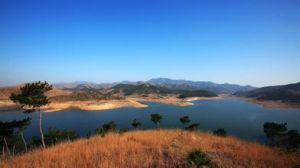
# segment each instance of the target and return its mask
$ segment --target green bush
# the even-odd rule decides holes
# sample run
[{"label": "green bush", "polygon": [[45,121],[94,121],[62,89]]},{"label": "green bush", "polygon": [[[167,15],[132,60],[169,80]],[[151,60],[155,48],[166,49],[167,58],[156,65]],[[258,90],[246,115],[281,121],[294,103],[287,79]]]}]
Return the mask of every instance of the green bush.
[{"label": "green bush", "polygon": [[116,131],[117,125],[114,121],[110,121],[110,122],[103,124],[102,128],[103,128],[104,131],[108,132],[112,131]]},{"label": "green bush", "polygon": [[184,125],[190,122],[191,121],[189,117],[190,116],[183,116],[179,119],[180,121],[180,122]]},{"label": "green bush", "polygon": [[[0,137],[0,146],[1,148],[0,153],[0,157],[4,154],[11,154],[11,155],[23,152],[25,152],[23,143],[18,132],[17,132],[12,135],[8,137]],[[6,140],[6,144],[5,142]],[[7,143],[7,147],[6,145]]]},{"label": "green bush", "polygon": [[220,129],[215,130],[214,129],[213,134],[218,136],[225,137],[227,136],[227,132],[224,128],[220,128]]},{"label": "green bush", "polygon": [[287,131],[287,123],[280,123],[270,122],[266,122],[265,124],[264,122],[263,128],[264,126],[264,131],[267,137],[272,138],[277,137],[275,136],[280,136],[282,134]]},{"label": "green bush", "polygon": [[287,123],[279,123],[271,122],[267,122],[263,124],[264,130],[264,131],[266,135],[271,141],[270,145],[279,147],[287,149],[291,151],[300,149],[300,135],[298,132],[298,130],[288,130],[287,127]]},{"label": "green bush", "polygon": [[[102,128],[96,128],[94,132],[94,134],[102,136],[103,138],[107,132]],[[91,134],[88,134],[89,137],[93,135],[93,134],[89,133]]]},{"label": "green bush", "polygon": [[[106,133],[116,131],[117,129],[117,125],[114,121],[110,121],[110,122],[103,124],[102,127],[95,129],[95,134],[100,135],[103,137],[104,137]],[[91,136],[90,134],[89,136]]]},{"label": "green bush", "polygon": [[130,129],[126,128],[122,129],[121,128],[118,132],[120,133],[118,134],[122,134],[130,131]]},{"label": "green bush", "polygon": [[288,149],[300,149],[300,135],[297,130],[289,130],[287,134],[288,138]]},{"label": "green bush", "polygon": [[131,124],[135,129],[136,129],[136,128],[141,126],[141,122],[140,122],[136,119],[134,119]]},{"label": "green bush", "polygon": [[199,129],[199,124],[198,123],[194,123],[192,124],[184,129],[187,129],[185,130],[191,131],[195,131]]},{"label": "green bush", "polygon": [[30,142],[30,147],[33,148],[40,147],[42,145],[41,142],[40,138],[37,136],[32,136]]},{"label": "green bush", "polygon": [[151,118],[150,118],[152,122],[156,124],[158,128],[159,124],[160,125],[162,117],[160,114],[154,113],[155,114],[151,114]]},{"label": "green bush", "polygon": [[75,131],[69,130],[60,130],[56,128],[49,128],[48,132],[45,136],[45,143],[48,145],[52,145],[61,142],[69,140],[74,140],[78,138],[79,138],[79,134]]},{"label": "green bush", "polygon": [[210,159],[205,153],[198,149],[193,149],[192,151],[188,153],[185,160],[186,163],[186,167],[190,168],[192,167],[203,168],[207,168],[212,167],[212,163]]}]

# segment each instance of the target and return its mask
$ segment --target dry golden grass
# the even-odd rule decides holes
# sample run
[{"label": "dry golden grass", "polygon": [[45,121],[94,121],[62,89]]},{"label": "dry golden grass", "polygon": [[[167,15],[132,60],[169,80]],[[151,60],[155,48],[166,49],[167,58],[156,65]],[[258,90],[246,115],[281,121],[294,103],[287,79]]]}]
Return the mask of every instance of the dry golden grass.
[{"label": "dry golden grass", "polygon": [[27,154],[1,160],[0,167],[7,168],[33,168],[57,168],[61,167],[66,168],[91,168],[95,167],[108,168],[126,168],[159,167],[184,167],[184,160],[187,153],[192,149],[196,148],[201,150],[208,154],[216,167],[279,167],[292,167],[300,163],[300,156],[296,154],[290,154],[258,144],[247,142],[231,137],[224,138],[215,136],[208,133],[194,132],[188,132],[176,130],[151,130],[147,131],[137,131],[121,134],[113,133],[109,134],[103,138],[99,136],[61,144],[45,149],[34,150]]}]

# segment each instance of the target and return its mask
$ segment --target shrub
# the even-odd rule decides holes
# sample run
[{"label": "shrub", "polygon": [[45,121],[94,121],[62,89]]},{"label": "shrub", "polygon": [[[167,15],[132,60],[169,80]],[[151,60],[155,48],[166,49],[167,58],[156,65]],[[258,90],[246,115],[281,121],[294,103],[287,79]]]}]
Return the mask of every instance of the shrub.
[{"label": "shrub", "polygon": [[299,149],[300,147],[300,135],[297,130],[289,130],[287,134],[288,138],[288,148],[291,149]]},{"label": "shrub", "polygon": [[191,121],[189,117],[190,116],[183,116],[180,118],[180,122],[184,125],[190,122]]},{"label": "shrub", "polygon": [[213,133],[215,135],[223,137],[227,136],[227,133],[225,129],[223,128],[219,128],[221,129],[214,130]]},{"label": "shrub", "polygon": [[18,153],[25,152],[23,143],[18,132],[14,133],[12,133],[14,134],[8,137],[1,137],[0,135],[0,148],[1,146],[0,155],[0,159],[3,154],[3,156],[8,155],[13,155]]},{"label": "shrub", "polygon": [[287,123],[282,123],[266,122],[263,127],[264,127],[264,131],[266,135],[271,141],[271,145],[272,145],[288,149],[289,150],[298,150],[300,147],[300,135],[297,130],[288,130],[287,127]]},{"label": "shrub", "polygon": [[69,140],[74,140],[78,138],[79,138],[79,134],[75,131],[69,130],[60,130],[56,128],[49,128],[48,132],[45,136],[45,141],[47,145],[52,145],[61,142]]},{"label": "shrub", "polygon": [[123,128],[125,129],[120,129],[119,132],[121,134],[125,133],[131,130],[127,128]]},{"label": "shrub", "polygon": [[265,122],[263,128],[264,126],[264,131],[267,136],[267,137],[271,138],[275,138],[274,137],[279,135],[286,131],[287,131],[287,126],[286,128],[287,123],[279,123],[269,122]]},{"label": "shrub", "polygon": [[103,127],[103,130],[107,132],[112,131],[116,131],[117,125],[114,121],[110,121],[109,123],[103,124],[102,129]]},{"label": "shrub", "polygon": [[198,123],[194,123],[192,124],[184,129],[187,129],[185,130],[191,131],[195,131],[199,129],[199,124]]},{"label": "shrub", "polygon": [[42,145],[41,142],[40,138],[37,136],[33,136],[32,138],[31,136],[30,145],[32,148],[39,147]]},{"label": "shrub", "polygon": [[[117,125],[114,121],[110,121],[110,122],[103,124],[102,127],[95,129],[95,134],[100,135],[103,137],[104,137],[106,133],[116,131],[117,127]],[[91,136],[90,134],[89,136]]]},{"label": "shrub", "polygon": [[141,122],[140,122],[136,119],[134,119],[131,124],[135,129],[136,129],[136,128],[141,126]]},{"label": "shrub", "polygon": [[287,123],[279,123],[271,122],[267,122],[263,124],[264,132],[266,135],[271,141],[271,145],[281,146],[279,145],[283,142],[281,142],[281,138],[287,130]]},{"label": "shrub", "polygon": [[[105,129],[102,128],[96,128],[94,132],[94,134],[99,135],[101,135],[103,138],[107,132],[103,130]],[[91,137],[93,135],[90,133],[89,132],[88,137]]]},{"label": "shrub", "polygon": [[205,153],[200,150],[196,149],[193,149],[192,151],[188,153],[185,160],[186,164],[186,167],[190,168],[191,167],[203,168],[208,167],[212,167],[212,164],[210,159]]},{"label": "shrub", "polygon": [[151,121],[157,125],[157,128],[159,126],[161,121],[162,117],[160,114],[154,113],[156,114],[151,114]]}]

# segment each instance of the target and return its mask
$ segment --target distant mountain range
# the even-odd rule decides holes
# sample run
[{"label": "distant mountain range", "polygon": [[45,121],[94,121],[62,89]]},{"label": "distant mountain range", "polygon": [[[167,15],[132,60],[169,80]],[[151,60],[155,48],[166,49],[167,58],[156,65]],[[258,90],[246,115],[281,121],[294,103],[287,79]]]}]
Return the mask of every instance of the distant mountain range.
[{"label": "distant mountain range", "polygon": [[[160,95],[171,94],[181,95],[185,97],[195,97],[199,96],[208,97],[212,97],[222,93],[230,94],[241,97],[252,98],[258,100],[271,100],[299,104],[300,102],[300,82],[298,83],[285,85],[257,88],[250,86],[244,86],[232,84],[218,84],[211,82],[179,80],[175,80],[164,78],[158,78],[145,81],[141,81],[135,82],[127,81],[102,84],[98,84],[84,81],[69,83],[62,83],[54,84],[54,89],[48,93],[49,96],[54,97],[72,97],[85,99],[87,98],[91,99],[98,98],[106,98],[133,95],[162,94]],[[5,87],[0,87],[0,99],[8,99],[11,93],[18,91],[21,85]]]},{"label": "distant mountain range", "polygon": [[284,85],[274,86],[264,87],[249,91],[240,91],[235,93],[234,95],[239,96],[251,98],[254,98],[258,100],[272,100],[277,101],[279,100],[283,102],[294,103],[300,103],[300,81],[299,83]]},{"label": "distant mountain range", "polygon": [[148,81],[147,82],[153,85],[159,86],[163,86],[170,89],[174,89],[193,90],[205,90],[217,93],[234,93],[238,91],[249,91],[257,88],[248,85],[247,86],[243,86],[235,84],[226,84],[228,83],[223,84],[219,84],[207,81],[199,81],[179,80],[174,80],[166,78],[156,78]]},{"label": "distant mountain range", "polygon": [[169,94],[178,94],[181,98],[188,97],[214,97],[218,96],[218,95],[212,92],[204,90],[177,90],[169,89],[165,87],[155,86],[148,83],[144,83],[144,84],[135,85],[129,84],[119,84],[113,87],[112,88],[114,93],[123,93],[124,96],[135,95],[135,94],[139,95],[156,94],[164,95]]},{"label": "distant mountain range", "polygon": [[243,86],[235,84],[218,84],[211,82],[200,81],[178,80],[174,80],[166,78],[154,78],[156,79],[151,79],[147,81],[140,81],[136,82],[126,81],[111,83],[95,84],[97,83],[85,82],[63,83],[61,83],[55,84],[56,87],[64,89],[76,90],[93,89],[110,88],[119,84],[128,84],[133,85],[150,84],[154,86],[158,86],[167,88],[173,90],[204,90],[220,94],[224,93],[227,94],[231,94],[240,91],[249,91],[257,88],[247,85],[248,86]]},{"label": "distant mountain range", "polygon": [[101,89],[99,88],[111,87],[114,85],[112,84],[98,84],[90,82],[82,81],[74,81],[76,82],[63,83],[65,82],[60,83],[56,83],[53,85],[61,89],[62,89],[79,90],[88,88]]},{"label": "distant mountain range", "polygon": [[53,85],[61,89],[78,90],[94,89],[98,89],[111,88],[116,85],[121,84],[126,84],[137,85],[146,83],[147,82],[140,81],[136,82],[126,81],[119,82],[107,83],[99,83],[101,84],[91,82],[81,81],[74,81],[76,82],[62,83],[56,83]]}]

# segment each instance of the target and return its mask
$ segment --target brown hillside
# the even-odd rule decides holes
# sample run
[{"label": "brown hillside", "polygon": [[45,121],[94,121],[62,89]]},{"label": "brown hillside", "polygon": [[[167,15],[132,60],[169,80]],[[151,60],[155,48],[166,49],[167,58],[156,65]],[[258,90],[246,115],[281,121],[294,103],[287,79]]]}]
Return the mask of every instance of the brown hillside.
[{"label": "brown hillside", "polygon": [[270,167],[293,167],[300,164],[300,156],[296,154],[290,154],[258,144],[247,142],[231,137],[224,138],[215,136],[208,133],[194,132],[184,132],[177,130],[151,130],[147,131],[138,131],[121,134],[113,133],[108,135],[103,138],[99,136],[88,139],[84,139],[73,142],[64,143],[45,149],[39,149],[23,155],[8,159],[3,159],[0,166],[4,168],[33,168],[48,168],[53,167],[57,168],[61,167],[68,168],[91,168],[95,167],[108,168],[126,168],[157,167],[184,167],[184,160],[187,152],[193,149],[200,149],[206,153],[212,160],[216,167],[247,167],[251,168]]},{"label": "brown hillside", "polygon": [[[0,100],[6,100],[10,98],[8,97],[12,94],[10,93],[14,93],[18,92],[18,91],[22,85],[18,85],[16,86],[0,87]],[[50,97],[64,95],[68,95],[72,92],[70,91],[64,90],[54,87],[53,88],[53,89],[46,94]]]}]

